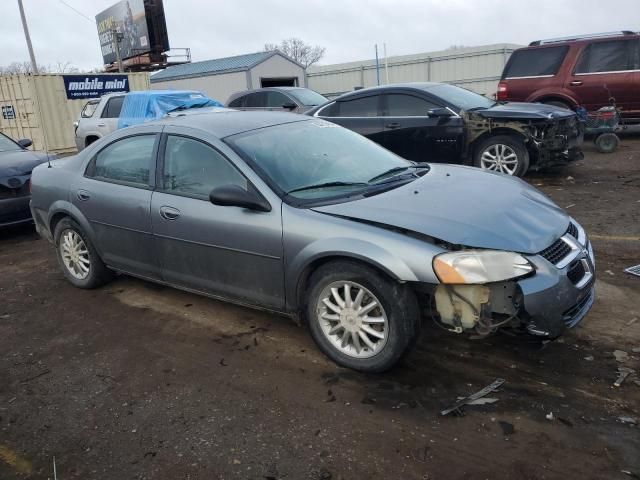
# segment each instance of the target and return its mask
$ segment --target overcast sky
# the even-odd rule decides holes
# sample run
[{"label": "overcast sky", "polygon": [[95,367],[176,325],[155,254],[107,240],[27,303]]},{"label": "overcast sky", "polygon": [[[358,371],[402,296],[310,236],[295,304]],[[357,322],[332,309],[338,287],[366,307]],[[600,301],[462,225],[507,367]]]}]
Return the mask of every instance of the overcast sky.
[{"label": "overcast sky", "polygon": [[[476,46],[497,43],[525,44],[536,39],[626,29],[640,30],[640,0],[339,0],[163,0],[171,47],[190,47],[195,61],[260,51],[266,42],[279,42],[282,38],[299,37],[309,43],[326,47],[326,55],[321,64],[327,64],[373,58],[373,45],[386,43],[389,56],[445,49],[452,45]],[[101,66],[102,62],[94,18],[96,14],[113,4],[116,0],[63,0],[92,20],[83,17],[58,0],[23,0],[37,61],[44,65],[68,62],[81,69],[89,69]],[[17,0],[2,0],[0,10],[2,21],[0,65],[29,59],[20,21]]]}]

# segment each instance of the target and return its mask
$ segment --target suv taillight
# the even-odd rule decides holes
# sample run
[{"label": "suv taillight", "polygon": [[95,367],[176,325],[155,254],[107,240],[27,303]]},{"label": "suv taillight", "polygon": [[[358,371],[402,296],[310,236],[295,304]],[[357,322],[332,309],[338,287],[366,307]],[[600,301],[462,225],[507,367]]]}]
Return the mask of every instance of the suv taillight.
[{"label": "suv taillight", "polygon": [[498,83],[497,96],[497,100],[502,101],[504,101],[508,99],[508,90],[507,83],[503,81],[502,81]]}]

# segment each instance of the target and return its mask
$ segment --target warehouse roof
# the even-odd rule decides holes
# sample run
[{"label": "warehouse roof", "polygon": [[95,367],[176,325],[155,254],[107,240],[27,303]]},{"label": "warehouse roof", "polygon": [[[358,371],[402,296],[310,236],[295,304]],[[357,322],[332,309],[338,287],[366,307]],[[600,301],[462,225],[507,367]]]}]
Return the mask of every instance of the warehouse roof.
[{"label": "warehouse roof", "polygon": [[296,64],[298,63],[277,51],[259,52],[229,57],[196,62],[173,66],[152,75],[150,78],[151,83],[162,81],[203,76],[247,70],[275,55],[279,55]]}]

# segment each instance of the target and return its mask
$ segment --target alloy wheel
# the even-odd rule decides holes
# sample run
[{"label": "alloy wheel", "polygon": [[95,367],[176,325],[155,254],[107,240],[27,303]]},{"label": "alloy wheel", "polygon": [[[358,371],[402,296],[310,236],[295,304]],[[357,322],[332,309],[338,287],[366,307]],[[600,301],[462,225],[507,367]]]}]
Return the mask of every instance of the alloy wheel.
[{"label": "alloy wheel", "polygon": [[507,145],[503,144],[494,144],[489,146],[482,152],[481,159],[481,165],[482,169],[496,171],[510,175],[514,175],[517,170],[519,163],[518,157],[514,149]]},{"label": "alloy wheel", "polygon": [[89,275],[90,265],[89,251],[82,237],[74,230],[68,229],[63,231],[60,237],[60,242],[59,247],[62,260],[68,272],[75,278],[79,280],[84,280]]},{"label": "alloy wheel", "polygon": [[335,349],[348,356],[358,358],[369,358],[379,353],[387,342],[389,334],[389,324],[387,316],[379,300],[367,289],[358,283],[347,281],[332,282],[323,289],[316,306],[317,318],[323,333]]}]

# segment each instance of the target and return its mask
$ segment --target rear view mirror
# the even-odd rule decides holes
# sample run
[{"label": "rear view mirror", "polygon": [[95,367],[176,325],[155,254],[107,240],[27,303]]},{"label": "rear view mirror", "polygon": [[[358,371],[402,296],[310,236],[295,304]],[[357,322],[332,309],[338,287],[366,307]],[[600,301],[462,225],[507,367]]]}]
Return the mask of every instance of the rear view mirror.
[{"label": "rear view mirror", "polygon": [[23,138],[25,139],[20,139],[17,143],[23,148],[25,149],[31,146],[33,142],[32,141],[31,139]]},{"label": "rear view mirror", "polygon": [[437,108],[431,109],[427,111],[427,115],[430,117],[449,117],[453,116],[452,112],[448,109],[446,108],[441,107]]},{"label": "rear view mirror", "polygon": [[262,197],[257,193],[253,191],[248,191],[237,185],[226,185],[216,188],[211,191],[209,198],[212,204],[222,206],[233,206],[246,208],[252,210],[266,212],[271,211],[271,205]]},{"label": "rear view mirror", "polygon": [[291,102],[287,102],[282,105],[282,108],[290,110],[293,110],[297,108],[297,106],[295,103]]}]

